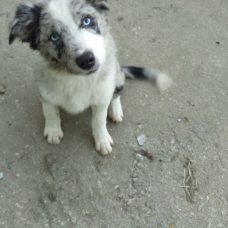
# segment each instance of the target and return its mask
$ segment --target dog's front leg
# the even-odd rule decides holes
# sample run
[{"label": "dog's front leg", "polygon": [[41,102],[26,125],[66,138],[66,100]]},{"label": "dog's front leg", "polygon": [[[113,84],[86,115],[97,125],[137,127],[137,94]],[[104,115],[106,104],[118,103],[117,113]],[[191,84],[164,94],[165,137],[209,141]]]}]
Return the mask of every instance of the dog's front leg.
[{"label": "dog's front leg", "polygon": [[102,155],[106,155],[112,152],[112,149],[113,141],[109,133],[108,132],[106,125],[107,113],[108,109],[108,105],[92,105],[92,114],[93,112],[92,123],[93,135],[95,140],[95,144],[96,150],[100,152]]},{"label": "dog's front leg", "polygon": [[48,143],[53,144],[57,144],[60,142],[63,137],[63,133],[61,127],[61,121],[58,107],[55,106],[44,102],[42,102],[43,109],[43,113],[45,118],[45,124],[44,135],[47,139]]}]

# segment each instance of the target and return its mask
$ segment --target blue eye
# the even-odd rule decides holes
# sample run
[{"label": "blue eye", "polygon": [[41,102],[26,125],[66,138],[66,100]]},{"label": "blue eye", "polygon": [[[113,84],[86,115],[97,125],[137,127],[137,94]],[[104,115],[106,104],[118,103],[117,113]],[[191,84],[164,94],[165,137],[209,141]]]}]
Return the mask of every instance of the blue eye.
[{"label": "blue eye", "polygon": [[85,17],[83,20],[83,25],[85,26],[87,26],[91,25],[92,21],[92,18],[88,17]]},{"label": "blue eye", "polygon": [[50,35],[52,36],[50,37],[53,42],[54,42],[58,41],[60,37],[59,36],[58,34],[54,33]]}]

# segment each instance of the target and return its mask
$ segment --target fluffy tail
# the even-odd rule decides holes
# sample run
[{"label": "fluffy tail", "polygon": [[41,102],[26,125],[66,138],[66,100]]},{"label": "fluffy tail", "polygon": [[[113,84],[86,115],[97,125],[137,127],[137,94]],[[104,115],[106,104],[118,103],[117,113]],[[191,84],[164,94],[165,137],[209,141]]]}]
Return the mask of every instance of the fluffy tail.
[{"label": "fluffy tail", "polygon": [[161,92],[165,91],[167,89],[172,85],[173,81],[169,76],[165,74],[154,69],[138,67],[128,66],[122,66],[122,70],[123,70],[127,78],[145,79],[153,81]]}]

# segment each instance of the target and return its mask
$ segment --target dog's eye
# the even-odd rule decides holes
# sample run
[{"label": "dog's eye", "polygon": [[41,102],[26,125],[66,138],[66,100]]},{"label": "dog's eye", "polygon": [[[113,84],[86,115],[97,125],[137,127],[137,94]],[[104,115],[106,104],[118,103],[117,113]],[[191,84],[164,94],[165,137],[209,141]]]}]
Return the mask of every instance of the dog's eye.
[{"label": "dog's eye", "polygon": [[85,17],[82,22],[84,24],[82,25],[86,27],[91,25],[93,21],[91,17]]},{"label": "dog's eye", "polygon": [[50,37],[53,42],[54,42],[58,41],[60,37],[59,36],[58,34],[54,33],[53,34],[52,33]]}]

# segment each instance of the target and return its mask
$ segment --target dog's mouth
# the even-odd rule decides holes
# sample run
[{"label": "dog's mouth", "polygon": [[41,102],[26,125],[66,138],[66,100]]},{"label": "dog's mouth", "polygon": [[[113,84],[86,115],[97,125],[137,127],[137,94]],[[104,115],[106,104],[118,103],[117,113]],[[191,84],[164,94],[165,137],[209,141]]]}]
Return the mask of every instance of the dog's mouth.
[{"label": "dog's mouth", "polygon": [[99,68],[97,66],[97,68],[89,70],[90,71],[80,71],[82,72],[78,71],[80,72],[75,72],[71,70],[68,70],[68,72],[72,74],[77,75],[83,76],[84,75],[85,76],[92,75],[92,74],[97,72]]},{"label": "dog's mouth", "polygon": [[90,70],[85,73],[88,75],[92,74],[98,71],[99,67],[98,65],[97,67]]}]

